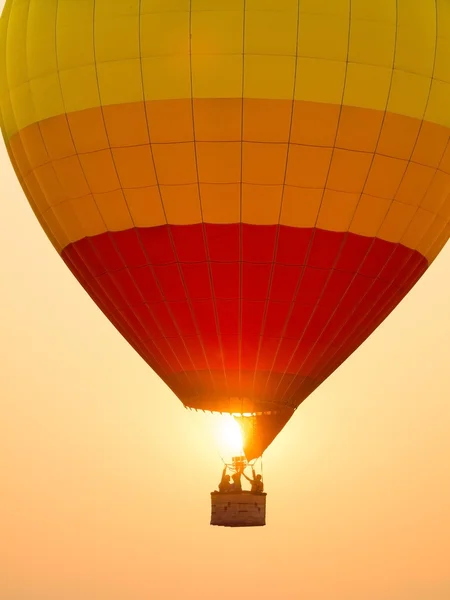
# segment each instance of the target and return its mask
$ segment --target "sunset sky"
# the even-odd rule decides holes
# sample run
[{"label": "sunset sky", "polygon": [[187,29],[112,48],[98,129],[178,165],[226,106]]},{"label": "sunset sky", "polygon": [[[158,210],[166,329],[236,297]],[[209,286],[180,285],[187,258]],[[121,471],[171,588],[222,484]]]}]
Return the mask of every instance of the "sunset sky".
[{"label": "sunset sky", "polygon": [[[220,455],[222,447],[210,415],[188,410],[112,326],[71,274],[38,224],[13,171],[4,144],[0,141],[0,199],[2,212],[0,250],[0,600],[279,600],[450,600],[450,243],[408,296],[369,339],[300,406],[286,427],[263,456],[263,473],[267,499],[267,527],[232,529],[210,526],[210,494],[218,485],[223,465]],[[445,103],[438,103],[442,114],[447,118]],[[410,97],[404,90],[405,107]]]}]

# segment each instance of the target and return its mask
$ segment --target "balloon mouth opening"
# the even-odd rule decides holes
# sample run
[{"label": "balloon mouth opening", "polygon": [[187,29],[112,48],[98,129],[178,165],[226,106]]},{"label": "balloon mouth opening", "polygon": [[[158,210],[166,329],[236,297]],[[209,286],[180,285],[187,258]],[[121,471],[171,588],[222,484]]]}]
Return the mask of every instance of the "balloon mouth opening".
[{"label": "balloon mouth opening", "polygon": [[[282,406],[275,409],[271,406],[254,406],[254,410],[245,410],[245,405],[242,411],[236,410],[240,407],[222,405],[208,406],[191,403],[185,407],[198,413],[203,413],[220,423],[223,419],[229,424],[230,432],[225,437],[224,445],[228,451],[225,455],[238,456],[245,456],[248,462],[261,456],[290,419],[295,409],[288,406]],[[215,437],[223,440],[224,436],[220,434]]]},{"label": "balloon mouth opening", "polygon": [[185,407],[186,409],[191,410],[198,412],[202,412],[214,415],[229,415],[233,417],[245,417],[268,416],[281,414],[285,411],[273,410],[268,411],[246,412],[239,412],[223,411],[211,410],[186,406]]}]

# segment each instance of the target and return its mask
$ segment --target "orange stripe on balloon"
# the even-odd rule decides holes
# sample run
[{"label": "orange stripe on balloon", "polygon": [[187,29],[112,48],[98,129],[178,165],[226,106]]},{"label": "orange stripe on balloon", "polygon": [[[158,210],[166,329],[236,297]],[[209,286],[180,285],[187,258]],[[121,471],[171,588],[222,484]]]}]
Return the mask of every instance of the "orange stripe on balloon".
[{"label": "orange stripe on balloon", "polygon": [[406,117],[373,110],[302,101],[231,99],[203,99],[158,101],[110,106],[86,110],[49,119],[28,127],[11,138],[9,146],[19,173],[46,231],[59,249],[74,241],[106,232],[170,224],[221,223],[280,224],[297,227],[317,227],[330,231],[347,231],[405,245],[431,259],[447,234],[450,217],[450,157],[448,128]]}]

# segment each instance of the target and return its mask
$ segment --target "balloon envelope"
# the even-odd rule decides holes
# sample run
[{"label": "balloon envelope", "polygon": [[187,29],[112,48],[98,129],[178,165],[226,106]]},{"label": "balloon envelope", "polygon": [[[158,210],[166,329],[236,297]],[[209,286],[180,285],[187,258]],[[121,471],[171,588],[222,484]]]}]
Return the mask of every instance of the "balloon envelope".
[{"label": "balloon envelope", "polygon": [[0,104],[3,135],[20,183],[41,225],[68,267],[111,322],[188,408],[253,414],[246,452],[257,457],[275,437],[299,405],[371,334],[419,279],[449,238],[450,192],[450,18],[446,1],[300,0],[48,0],[7,0],[1,21]]}]

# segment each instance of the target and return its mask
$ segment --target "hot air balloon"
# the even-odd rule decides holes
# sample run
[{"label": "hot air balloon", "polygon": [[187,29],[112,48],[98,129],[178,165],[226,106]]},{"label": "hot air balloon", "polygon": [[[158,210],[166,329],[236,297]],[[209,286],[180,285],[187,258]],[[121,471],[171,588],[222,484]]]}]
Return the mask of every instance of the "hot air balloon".
[{"label": "hot air balloon", "polygon": [[246,434],[244,450],[248,461],[262,454],[302,403],[383,321],[422,276],[450,237],[450,3],[446,0],[88,0],[7,0],[1,20],[0,103],[2,130],[11,161],[30,204],[47,236],[76,278],[114,326],[188,408],[236,414]]}]

